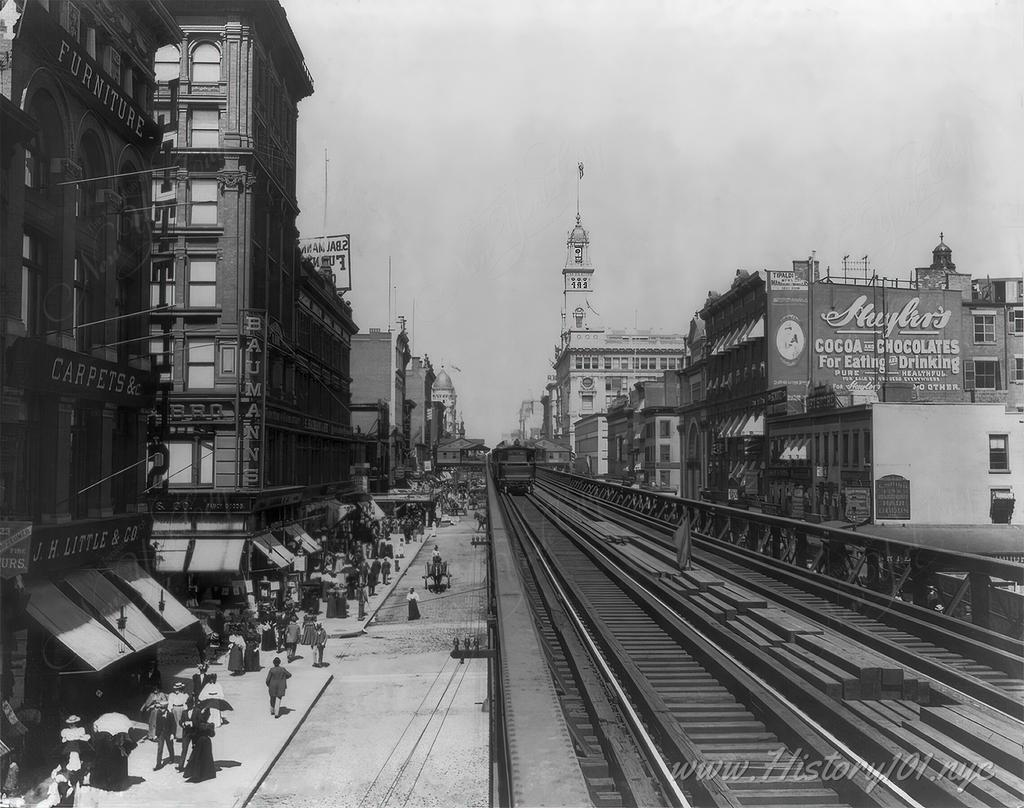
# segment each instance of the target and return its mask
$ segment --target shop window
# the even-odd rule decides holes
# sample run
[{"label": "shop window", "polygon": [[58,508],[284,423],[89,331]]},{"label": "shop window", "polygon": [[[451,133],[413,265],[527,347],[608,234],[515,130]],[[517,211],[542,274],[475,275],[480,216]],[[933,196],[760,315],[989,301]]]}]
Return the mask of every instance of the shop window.
[{"label": "shop window", "polygon": [[208,389],[214,387],[214,360],[215,354],[214,343],[213,339],[197,338],[192,338],[187,341],[186,374],[186,389]]},{"label": "shop window", "polygon": [[977,344],[993,344],[995,341],[995,314],[974,314],[974,342]]},{"label": "shop window", "polygon": [[219,110],[215,108],[196,108],[191,111],[190,118],[189,141],[190,146],[216,148],[219,144]]},{"label": "shop window", "polygon": [[190,258],[188,262],[188,307],[193,308],[211,308],[217,306],[216,291],[217,266],[215,257]]},{"label": "shop window", "polygon": [[150,307],[154,308],[162,305],[175,306],[175,281],[174,262],[173,258],[152,259],[151,266],[150,289]]},{"label": "shop window", "polygon": [[195,179],[189,181],[189,200],[190,212],[189,223],[195,225],[216,225],[218,221],[218,184],[215,178]]},{"label": "shop window", "polygon": [[179,78],[180,64],[180,50],[174,45],[166,45],[156,50],[155,61],[155,78],[158,83],[163,83]]},{"label": "shop window", "polygon": [[220,52],[216,46],[210,43],[201,43],[194,48],[192,55],[191,81],[195,83],[218,83],[221,77]]},{"label": "shop window", "polygon": [[1009,472],[1008,435],[1004,434],[989,434],[989,468],[990,472]]}]

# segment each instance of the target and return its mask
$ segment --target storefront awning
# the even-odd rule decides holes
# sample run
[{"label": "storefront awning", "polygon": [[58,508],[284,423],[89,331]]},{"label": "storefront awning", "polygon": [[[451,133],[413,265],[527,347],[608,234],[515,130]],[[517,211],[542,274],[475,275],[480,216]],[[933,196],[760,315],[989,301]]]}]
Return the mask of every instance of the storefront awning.
[{"label": "storefront awning", "polygon": [[134,561],[124,560],[115,563],[112,567],[112,571],[142,597],[145,602],[160,615],[161,619],[168,624],[173,632],[178,632],[197,622],[197,618],[182,604]]},{"label": "storefront awning", "polygon": [[155,555],[156,563],[156,570],[161,573],[167,574],[184,572],[187,553],[191,539],[186,538],[157,538]]},{"label": "storefront awning", "polygon": [[765,333],[765,321],[763,316],[761,316],[743,333],[742,342],[748,342],[758,338],[763,338]]},{"label": "storefront awning", "polygon": [[760,415],[749,417],[740,430],[740,434],[744,436],[763,436],[764,432],[764,417]]},{"label": "storefront awning", "polygon": [[376,520],[385,518],[386,514],[373,498],[370,498],[366,506],[369,510],[371,519]]},{"label": "storefront awning", "polygon": [[237,573],[240,567],[241,557],[245,543],[245,539],[232,537],[197,537],[188,568],[189,573],[218,573],[222,572]]},{"label": "storefront awning", "polygon": [[321,549],[318,543],[298,524],[295,524],[285,527],[285,532],[290,536],[298,540],[303,549],[307,554],[320,552]]},{"label": "storefront awning", "polygon": [[270,533],[265,533],[253,537],[253,543],[270,561],[280,568],[285,568],[290,566],[295,558],[294,554],[285,547]]},{"label": "storefront awning", "polygon": [[27,611],[35,620],[92,669],[98,671],[123,658],[130,651],[122,640],[106,628],[102,623],[85,612],[51,583],[46,581],[31,584],[26,588],[29,596]]},{"label": "storefront awning", "polygon": [[[133,651],[140,651],[157,644],[164,639],[163,634],[129,598],[97,569],[81,569],[67,575],[65,580],[100,616],[109,628],[118,631]],[[119,619],[122,615],[125,619],[123,629],[117,628]]]}]

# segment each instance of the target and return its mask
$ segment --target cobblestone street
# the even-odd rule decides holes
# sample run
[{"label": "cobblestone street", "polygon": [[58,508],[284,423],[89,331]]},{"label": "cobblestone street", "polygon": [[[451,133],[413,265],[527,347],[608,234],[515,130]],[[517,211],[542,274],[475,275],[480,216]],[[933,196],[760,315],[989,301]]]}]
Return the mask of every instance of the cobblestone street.
[{"label": "cobblestone street", "polygon": [[[483,710],[487,691],[487,660],[474,658],[461,665],[449,655],[453,637],[478,636],[486,644],[485,591],[486,547],[472,545],[472,524],[464,520],[459,524],[441,529],[438,536],[404,548],[409,567],[401,583],[381,607],[366,635],[334,642],[331,671],[336,676],[248,805],[281,808],[305,806],[483,806],[488,804],[488,713]],[[443,593],[429,593],[423,586],[422,574],[436,543],[452,574],[452,588]],[[407,621],[406,596],[411,585],[420,593],[421,621]]]}]

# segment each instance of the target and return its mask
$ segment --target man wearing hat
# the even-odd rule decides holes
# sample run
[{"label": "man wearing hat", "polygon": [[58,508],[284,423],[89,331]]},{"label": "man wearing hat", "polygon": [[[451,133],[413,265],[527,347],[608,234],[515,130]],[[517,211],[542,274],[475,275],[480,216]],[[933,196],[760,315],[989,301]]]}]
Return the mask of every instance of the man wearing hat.
[{"label": "man wearing hat", "polygon": [[[167,760],[174,763],[174,743],[176,727],[176,719],[165,704],[159,710],[156,719],[156,731],[157,739],[156,764],[153,771],[160,770],[164,766],[163,753],[165,745],[167,749]],[[176,683],[175,692],[181,692]]]},{"label": "man wearing hat", "polygon": [[316,624],[314,645],[316,660],[313,665],[316,667],[323,667],[324,664],[323,659],[328,636],[325,627],[321,621]]}]

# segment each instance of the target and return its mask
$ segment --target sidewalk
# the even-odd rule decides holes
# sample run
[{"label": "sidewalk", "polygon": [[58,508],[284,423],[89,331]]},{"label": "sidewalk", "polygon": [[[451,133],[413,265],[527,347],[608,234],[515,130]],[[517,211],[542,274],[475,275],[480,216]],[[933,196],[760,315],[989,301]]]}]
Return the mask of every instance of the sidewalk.
[{"label": "sidewalk", "polygon": [[[232,676],[226,669],[226,653],[210,663],[210,673],[216,673],[226,699],[234,709],[223,714],[229,723],[217,728],[213,743],[214,758],[218,768],[216,779],[196,784],[186,782],[173,764],[166,762],[160,771],[154,771],[156,744],[143,739],[128,761],[131,786],[124,793],[84,789],[77,804],[91,808],[132,808],[141,804],[151,808],[179,808],[184,805],[241,806],[266,775],[334,677],[338,662],[325,662],[325,667],[313,668],[314,654],[308,646],[300,646],[299,655],[290,664],[282,654],[282,664],[292,673],[280,719],[272,717],[264,678],[276,654],[260,651],[261,671]],[[371,598],[366,617],[359,621],[357,603],[349,601],[349,617],[323,619],[329,638],[324,660],[335,660],[339,657],[336,640],[361,636],[387,598],[401,584],[409,570],[415,570],[409,584],[421,588],[422,569],[416,559],[430,540],[429,531],[422,541],[402,546],[400,538],[394,549],[406,557],[399,559],[401,569],[386,586],[379,586]],[[178,680],[190,687],[195,665],[174,664],[171,653],[169,662],[160,666],[166,692]],[[175,752],[180,754],[180,744],[175,743]]]}]

